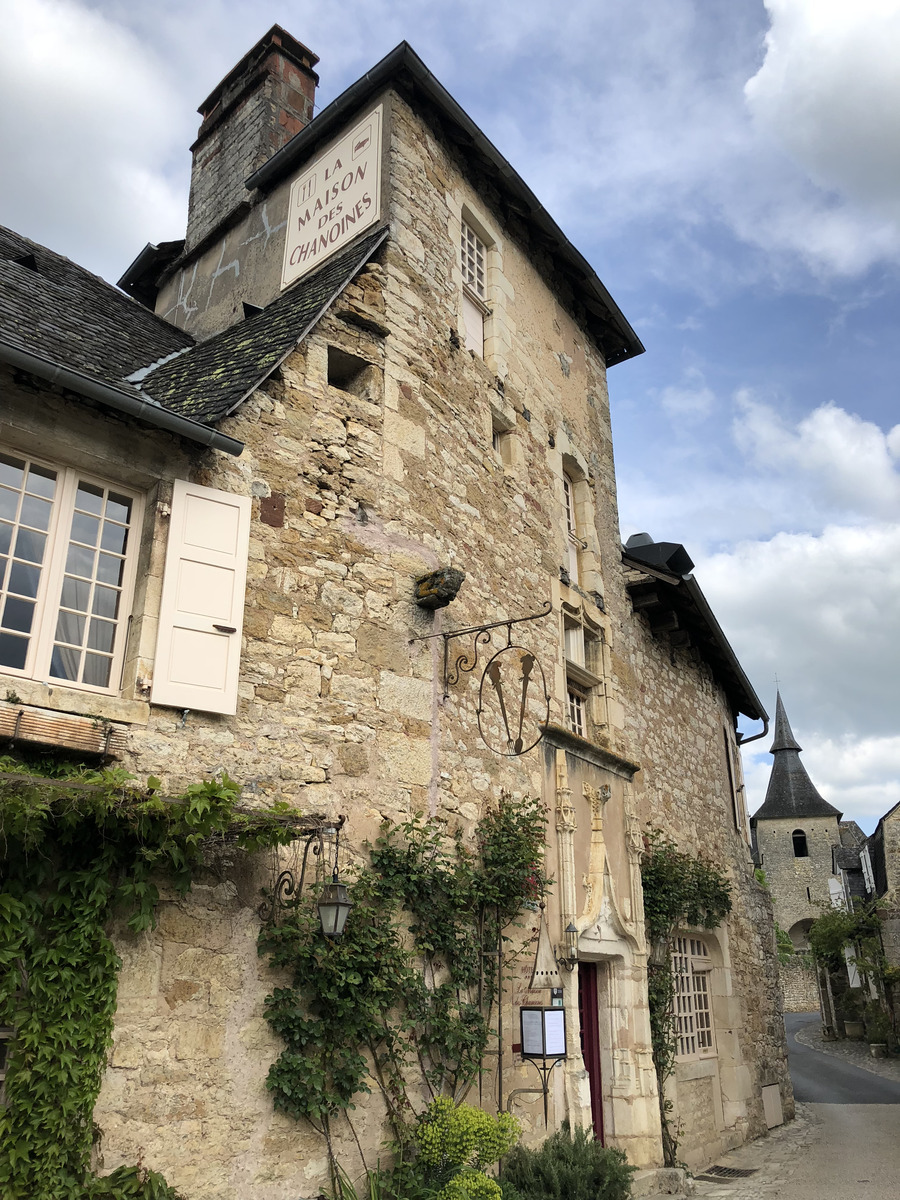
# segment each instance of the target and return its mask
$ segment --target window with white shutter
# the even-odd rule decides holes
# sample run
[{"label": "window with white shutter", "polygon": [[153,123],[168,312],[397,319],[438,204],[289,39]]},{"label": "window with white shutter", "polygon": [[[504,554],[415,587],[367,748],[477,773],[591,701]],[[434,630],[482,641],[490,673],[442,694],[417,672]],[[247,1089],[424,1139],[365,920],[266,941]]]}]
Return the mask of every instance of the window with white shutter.
[{"label": "window with white shutter", "polygon": [[241,638],[249,540],[250,498],[178,480],[174,486],[151,702],[194,710],[233,714],[237,707]]},{"label": "window with white shutter", "polygon": [[142,508],[140,495],[80,471],[10,452],[0,452],[0,673],[103,693],[115,693],[119,688],[128,626]]}]

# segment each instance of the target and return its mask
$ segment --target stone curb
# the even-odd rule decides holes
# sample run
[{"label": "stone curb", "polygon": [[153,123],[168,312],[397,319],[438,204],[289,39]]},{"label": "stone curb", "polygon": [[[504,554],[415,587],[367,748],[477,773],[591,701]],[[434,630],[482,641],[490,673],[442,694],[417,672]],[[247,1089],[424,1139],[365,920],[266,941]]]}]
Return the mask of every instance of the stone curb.
[{"label": "stone curb", "polygon": [[797,1041],[809,1048],[842,1060],[871,1073],[896,1082],[900,1082],[900,1062],[897,1058],[875,1059],[870,1055],[867,1043],[855,1040],[825,1041],[821,1033],[821,1024],[816,1020],[794,1032]]}]

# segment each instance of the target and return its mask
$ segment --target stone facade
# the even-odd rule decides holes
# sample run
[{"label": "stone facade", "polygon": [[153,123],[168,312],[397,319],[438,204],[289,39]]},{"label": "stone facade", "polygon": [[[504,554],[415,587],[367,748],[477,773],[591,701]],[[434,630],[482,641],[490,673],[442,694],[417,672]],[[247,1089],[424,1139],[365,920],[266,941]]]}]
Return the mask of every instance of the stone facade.
[{"label": "stone facade", "polygon": [[[776,921],[791,937],[797,950],[807,946],[807,933],[812,921],[840,895],[840,882],[833,865],[833,849],[840,845],[838,817],[807,817],[758,821],[757,834],[761,864],[771,891]],[[795,855],[793,836],[798,829],[805,835],[808,855]]]},{"label": "stone facade", "polygon": [[785,1012],[813,1012],[819,1008],[819,993],[815,968],[806,956],[798,956],[780,965],[780,976],[783,995]]},{"label": "stone facade", "polygon": [[[555,881],[547,915],[554,945],[573,922],[581,968],[560,974],[573,1054],[551,1078],[550,1123],[592,1124],[592,1090],[604,1137],[642,1167],[661,1162],[658,1099],[650,1051],[640,859],[648,823],[719,865],[732,884],[734,911],[707,939],[713,1039],[709,1052],[679,1061],[671,1085],[684,1159],[695,1166],[765,1130],[760,1089],[775,1083],[791,1111],[767,893],[754,881],[735,736],[736,702],[701,642],[671,641],[634,608],[628,586],[653,576],[621,560],[604,351],[570,276],[497,191],[488,168],[447,135],[447,115],[388,85],[365,103],[384,106],[384,212],[391,235],[289,356],[218,428],[245,445],[239,457],[197,447],[49,387],[35,406],[33,383],[13,371],[3,377],[2,445],[128,485],[145,496],[133,616],[120,693],[104,695],[17,676],[0,676],[24,705],[56,712],[100,714],[127,730],[121,762],[138,776],[157,775],[167,793],[220,770],[240,781],[247,802],[285,800],[303,811],[346,816],[348,856],[359,861],[381,821],[426,812],[469,834],[499,793],[542,798],[549,816],[547,869]],[[96,1113],[106,1169],[141,1157],[193,1200],[280,1200],[318,1193],[326,1174],[325,1150],[317,1134],[274,1112],[263,1081],[278,1048],[262,1017],[264,999],[278,981],[256,956],[257,902],[272,862],[221,862],[187,897],[163,896],[157,929],[138,938],[118,930],[121,974],[114,1049]],[[237,712],[232,716],[150,703],[173,484],[180,479],[253,501]],[[242,221],[211,235],[210,248],[175,266],[159,288],[158,312],[205,338],[233,324],[241,299],[264,305],[276,295],[282,242],[256,236],[283,221],[290,178],[258,197]],[[517,757],[493,753],[481,735],[478,668],[445,688],[441,631],[535,613],[549,600],[551,613],[515,630],[544,670],[550,715],[538,748]],[[524,965],[506,984],[502,1054],[483,1086],[486,1106],[536,1078],[515,1052],[520,1004],[541,1002]],[[483,357],[466,350],[459,243],[464,220],[486,240],[488,297]],[[579,975],[596,971],[600,1070],[591,1077],[578,1049]],[[416,579],[448,565],[466,572],[465,584],[448,607],[428,611],[415,603]],[[384,1134],[382,1106],[374,1095],[354,1113],[354,1131],[372,1165]],[[541,1099],[521,1096],[513,1105],[532,1144],[545,1137]],[[359,1157],[350,1129],[336,1132],[337,1156],[354,1170]],[[572,731],[572,679],[583,697],[580,730]],[[572,629],[591,647],[584,665],[573,661]],[[233,250],[240,268],[228,276],[217,269]]]}]

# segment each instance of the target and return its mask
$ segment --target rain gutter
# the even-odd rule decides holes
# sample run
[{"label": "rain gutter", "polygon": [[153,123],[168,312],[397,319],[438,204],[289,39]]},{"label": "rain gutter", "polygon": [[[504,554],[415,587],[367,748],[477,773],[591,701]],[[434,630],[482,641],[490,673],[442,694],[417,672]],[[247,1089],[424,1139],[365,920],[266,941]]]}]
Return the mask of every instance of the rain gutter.
[{"label": "rain gutter", "polygon": [[245,444],[188,417],[182,416],[152,400],[103,382],[91,376],[64,366],[0,338],[0,360],[15,368],[26,371],[51,383],[88,397],[108,407],[200,444],[239,457],[243,451]]}]

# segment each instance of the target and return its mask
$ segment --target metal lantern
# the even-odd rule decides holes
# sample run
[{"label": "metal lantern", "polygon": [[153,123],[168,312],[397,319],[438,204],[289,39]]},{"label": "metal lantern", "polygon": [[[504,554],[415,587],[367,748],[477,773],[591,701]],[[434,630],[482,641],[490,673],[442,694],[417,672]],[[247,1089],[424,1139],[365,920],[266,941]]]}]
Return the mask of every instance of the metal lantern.
[{"label": "metal lantern", "polygon": [[343,934],[348,914],[352,906],[349,896],[347,886],[339,882],[336,875],[331,883],[324,885],[317,907],[323,934],[327,937],[334,939],[340,938]]}]

